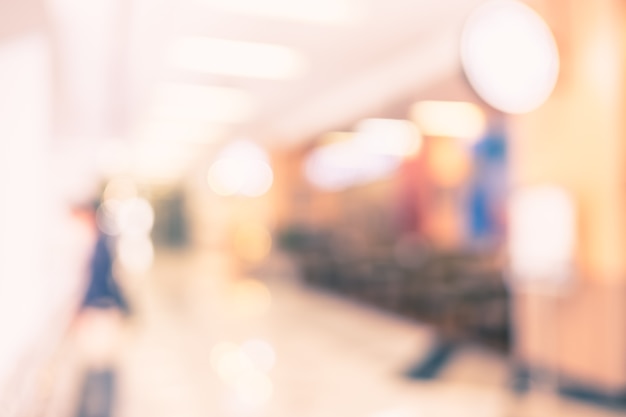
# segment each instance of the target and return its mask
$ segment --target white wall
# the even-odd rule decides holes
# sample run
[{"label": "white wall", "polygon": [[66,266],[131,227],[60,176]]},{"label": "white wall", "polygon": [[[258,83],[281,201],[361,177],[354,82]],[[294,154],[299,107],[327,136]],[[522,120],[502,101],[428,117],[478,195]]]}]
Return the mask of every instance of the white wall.
[{"label": "white wall", "polygon": [[50,49],[45,33],[31,33],[0,42],[0,381],[0,415],[13,415],[27,405],[31,407],[37,386],[36,381],[48,356],[67,327],[68,313],[75,307],[80,291],[87,245],[73,229],[55,184],[51,161],[51,70]]}]

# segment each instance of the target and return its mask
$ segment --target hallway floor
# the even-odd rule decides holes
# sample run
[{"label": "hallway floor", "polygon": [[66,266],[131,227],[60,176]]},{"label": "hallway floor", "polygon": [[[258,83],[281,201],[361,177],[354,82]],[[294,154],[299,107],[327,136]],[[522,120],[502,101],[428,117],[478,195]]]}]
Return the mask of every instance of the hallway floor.
[{"label": "hallway floor", "polygon": [[547,394],[535,393],[517,399],[505,387],[509,376],[505,357],[478,347],[467,347],[460,350],[435,381],[410,381],[401,374],[427,352],[434,339],[431,331],[426,327],[302,287],[295,278],[296,274],[284,260],[276,259],[259,271],[246,271],[223,255],[160,255],[153,271],[142,283],[135,286],[135,314],[128,327],[118,365],[116,417],[228,417],[232,416],[305,417],[532,417],[536,416],[605,417],[622,415],[573,401],[558,400]]}]

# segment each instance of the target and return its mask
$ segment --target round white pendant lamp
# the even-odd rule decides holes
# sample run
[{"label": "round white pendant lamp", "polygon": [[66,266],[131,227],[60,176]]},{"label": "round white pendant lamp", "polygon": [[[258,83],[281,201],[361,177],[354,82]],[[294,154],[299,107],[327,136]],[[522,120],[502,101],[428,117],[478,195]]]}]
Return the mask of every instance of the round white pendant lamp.
[{"label": "round white pendant lamp", "polygon": [[461,53],[462,65],[469,81],[479,96],[493,107],[505,113],[518,114],[527,113],[541,106],[551,94],[557,81],[559,72],[559,55],[555,40],[550,29],[540,15],[523,3],[512,0],[492,0],[479,7],[469,18],[464,28],[462,36]]}]

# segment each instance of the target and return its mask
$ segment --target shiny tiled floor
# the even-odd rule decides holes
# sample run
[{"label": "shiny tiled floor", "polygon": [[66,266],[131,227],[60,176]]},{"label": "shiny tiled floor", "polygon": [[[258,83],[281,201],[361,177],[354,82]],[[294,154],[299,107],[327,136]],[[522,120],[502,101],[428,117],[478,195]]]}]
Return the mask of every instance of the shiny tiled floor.
[{"label": "shiny tiled floor", "polygon": [[[564,416],[595,417],[619,415],[583,404],[555,400],[550,396],[535,394],[516,400],[503,387],[508,374],[504,358],[479,348],[466,348],[458,354],[436,382],[407,381],[400,373],[427,350],[432,338],[429,328],[301,288],[287,262],[274,261],[260,273],[251,274],[221,255],[161,255],[154,271],[135,291],[135,316],[130,324],[119,363],[119,380],[116,413],[117,417],[203,417],[207,416],[330,417],[451,417]],[[263,346],[250,356],[243,356],[236,346]]]}]

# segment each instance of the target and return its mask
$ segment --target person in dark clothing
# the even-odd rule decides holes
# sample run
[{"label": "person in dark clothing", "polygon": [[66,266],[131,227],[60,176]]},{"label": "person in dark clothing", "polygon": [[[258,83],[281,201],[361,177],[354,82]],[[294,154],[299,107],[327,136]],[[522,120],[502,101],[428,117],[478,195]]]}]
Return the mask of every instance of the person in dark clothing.
[{"label": "person in dark clothing", "polygon": [[128,305],[113,275],[113,257],[111,253],[109,238],[98,229],[96,244],[92,256],[90,264],[90,277],[86,294],[82,303],[82,308],[116,308],[127,315],[129,311]]},{"label": "person in dark clothing", "polygon": [[120,287],[114,278],[113,267],[114,260],[109,237],[98,228],[97,219],[98,204],[76,208],[76,213],[86,221],[94,233],[95,242],[89,263],[87,288],[78,312],[76,326],[76,340],[86,360],[87,367],[75,417],[110,417],[115,399],[114,394],[116,381],[115,362],[116,352],[122,326],[122,317],[129,315],[129,307]]},{"label": "person in dark clothing", "polygon": [[98,227],[97,218],[97,214],[99,206],[99,202],[95,202],[91,204],[80,206],[75,209],[76,213],[86,221],[95,233],[95,243],[89,264],[88,279],[87,289],[81,305],[81,311],[89,308],[104,309],[117,309],[125,315],[129,314],[129,307],[121,289],[115,279],[113,271],[113,265],[114,261],[111,249],[112,243],[107,235]]}]

